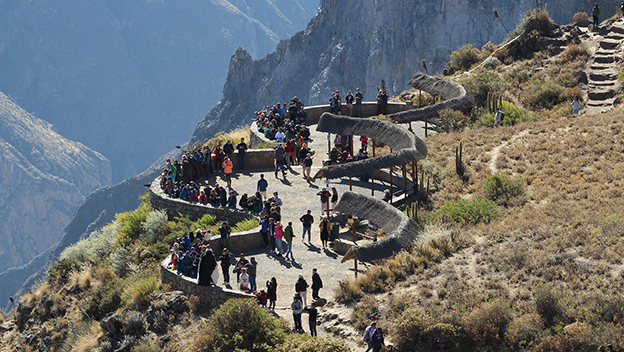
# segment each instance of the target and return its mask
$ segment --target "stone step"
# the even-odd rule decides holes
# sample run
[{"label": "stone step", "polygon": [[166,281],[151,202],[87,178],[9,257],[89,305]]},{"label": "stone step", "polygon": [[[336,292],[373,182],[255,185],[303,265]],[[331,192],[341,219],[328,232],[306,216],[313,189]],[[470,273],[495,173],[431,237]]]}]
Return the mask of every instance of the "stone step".
[{"label": "stone step", "polygon": [[611,107],[613,104],[615,100],[614,98],[609,98],[611,99],[603,100],[590,100],[587,102],[587,106],[592,107]]},{"label": "stone step", "polygon": [[611,56],[616,55],[617,51],[618,50],[605,50],[601,51],[597,51],[593,54],[596,56]]},{"label": "stone step", "polygon": [[624,35],[614,34],[610,34],[604,37],[606,39],[616,40],[620,40],[624,39]]},{"label": "stone step", "polygon": [[589,89],[599,89],[603,88],[612,87],[616,85],[616,81],[603,81],[601,82],[593,82],[587,85]]},{"label": "stone step", "polygon": [[623,34],[624,34],[624,27],[616,26],[615,25],[611,27],[610,30],[612,32]]},{"label": "stone step", "polygon": [[604,101],[608,99],[613,98],[615,94],[615,90],[611,89],[607,89],[609,90],[599,90],[591,91],[587,93],[590,100],[599,101]]},{"label": "stone step", "polygon": [[594,62],[599,63],[612,63],[615,61],[615,57],[611,55],[607,56],[595,56],[594,58]]},{"label": "stone step", "polygon": [[591,71],[592,70],[596,70],[600,71],[601,70],[605,70],[613,68],[611,65],[594,64],[590,66]]},{"label": "stone step", "polygon": [[604,49],[614,49],[621,43],[618,41],[608,41],[604,40],[599,43],[599,45]]},{"label": "stone step", "polygon": [[609,73],[599,73],[591,72],[593,73],[589,73],[589,79],[593,81],[602,81],[617,80],[617,76],[615,74]]}]

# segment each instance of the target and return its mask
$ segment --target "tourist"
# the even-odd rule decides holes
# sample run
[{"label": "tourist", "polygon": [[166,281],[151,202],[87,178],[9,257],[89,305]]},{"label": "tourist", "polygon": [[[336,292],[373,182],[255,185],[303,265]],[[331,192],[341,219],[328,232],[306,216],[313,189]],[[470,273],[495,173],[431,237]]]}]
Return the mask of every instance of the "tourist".
[{"label": "tourist", "polygon": [[384,197],[381,199],[386,202],[390,202],[391,198],[391,193],[389,189],[386,189],[384,192]]},{"label": "tourist", "polygon": [[237,201],[235,193],[232,189],[230,192],[230,195],[227,202],[227,207],[231,209],[236,209]]},{"label": "tourist", "polygon": [[388,95],[387,95],[385,90],[382,90],[380,93],[381,102],[380,100],[381,106],[381,114],[386,115],[388,114],[388,109],[387,111],[388,103]]},{"label": "tourist", "polygon": [[[227,192],[224,187],[220,186],[218,186],[219,198],[220,206],[222,207],[226,207],[227,205],[227,198],[228,200]],[[216,185],[215,188],[217,187]]]},{"label": "tourist", "polygon": [[285,165],[290,168],[291,165],[294,164],[294,157],[293,159],[294,153],[294,142],[288,138],[286,138],[284,144],[285,161]]},{"label": "tourist", "polygon": [[292,261],[293,260],[294,262],[294,258],[292,250],[292,241],[295,236],[293,230],[292,226],[292,222],[288,222],[288,224],[284,230],[284,240],[286,240],[287,244],[287,250],[284,256],[287,260],[289,253]]},{"label": "tourist", "polygon": [[275,277],[272,277],[271,280],[266,282],[268,299],[269,299],[269,304],[268,309],[269,309],[274,312],[275,310],[275,305],[277,298],[277,282]]},{"label": "tourist", "polygon": [[238,280],[239,288],[242,291],[249,291],[250,286],[249,279],[249,274],[247,274],[247,270],[243,267],[242,269],[241,267],[241,272]]},{"label": "tourist", "polygon": [[246,152],[248,149],[248,147],[244,140],[244,138],[241,138],[241,142],[237,144],[236,148],[238,152],[238,154],[239,168],[244,169],[245,169],[245,162]]},{"label": "tourist", "polygon": [[230,227],[226,221],[225,220],[219,228],[221,244],[222,248],[229,248],[229,237],[231,232],[231,228]]},{"label": "tourist", "polygon": [[270,226],[269,225],[270,243],[270,254],[274,254],[275,253],[276,245],[275,232],[275,228],[276,226],[275,221],[273,218],[269,218],[269,222]]},{"label": "tourist", "polygon": [[245,267],[249,276],[250,290],[252,292],[257,290],[256,283],[257,264],[258,264],[254,257],[251,257],[249,263],[245,265]]},{"label": "tourist", "polygon": [[301,301],[301,296],[300,298],[297,294],[293,297],[293,301],[291,304],[291,309],[293,313],[294,327],[296,332],[300,333],[304,333],[302,326],[301,319],[301,315],[304,308],[304,307]]},{"label": "tourist", "polygon": [[361,151],[363,152],[367,150],[368,138],[369,137],[364,136],[360,136],[361,147]]},{"label": "tourist", "polygon": [[353,107],[354,97],[351,91],[348,91],[346,98],[345,98],[347,110],[348,110],[349,116],[352,116],[353,111]]},{"label": "tourist", "polygon": [[613,348],[612,344],[607,344],[606,348],[607,348],[606,352],[615,352],[614,348]]},{"label": "tourist", "polygon": [[573,107],[572,115],[575,116],[579,115],[581,104],[578,96],[575,96],[573,100],[569,105]]},{"label": "tourist", "polygon": [[234,145],[233,145],[231,140],[229,138],[224,145],[223,147],[223,151],[227,157],[231,160],[234,152]]},{"label": "tourist", "polygon": [[275,229],[274,231],[276,244],[278,252],[277,255],[278,257],[282,257],[283,253],[283,242],[282,240],[284,236],[283,227],[283,225],[278,221],[276,221],[275,225]]},{"label": "tourist", "polygon": [[204,245],[202,248],[200,257],[198,265],[198,284],[204,286],[209,286],[215,284],[212,279],[212,274],[217,265],[216,260],[212,251],[209,247]]},{"label": "tourist", "polygon": [[307,298],[306,300],[307,294],[307,289],[309,286],[303,276],[303,274],[299,274],[299,276],[298,280],[295,285],[295,290],[303,300],[304,305],[307,309]]},{"label": "tourist", "polygon": [[274,147],[275,170],[275,176],[277,179],[278,175],[278,170],[281,170],[282,174],[285,179],[286,175],[286,172],[284,168],[285,156],[285,152],[282,143],[279,143],[278,145]]},{"label": "tourist", "polygon": [[310,336],[317,336],[316,326],[317,324],[317,316],[318,314],[315,303],[311,303],[311,306],[307,311],[309,315],[309,320]]},{"label": "tourist", "polygon": [[312,282],[312,287],[311,285],[312,291],[312,298],[316,300],[317,299],[319,299],[319,291],[323,286],[323,284],[319,274],[318,273],[316,268],[313,269]]},{"label": "tourist", "polygon": [[300,124],[305,124],[306,122],[307,117],[307,113],[304,108],[305,107],[301,107],[301,108],[297,114],[298,122]]},{"label": "tourist", "polygon": [[277,207],[281,207],[283,203],[281,199],[281,198],[278,197],[278,193],[276,190],[273,194],[273,201]]},{"label": "tourist", "polygon": [[231,264],[231,254],[227,248],[224,248],[222,253],[219,259],[221,265],[222,271],[224,277],[224,281],[223,284],[225,285],[229,285],[230,276],[229,275],[229,268]]},{"label": "tourist", "polygon": [[261,227],[260,232],[261,235],[265,245],[265,249],[269,247],[269,242],[270,224],[268,215],[265,215],[259,223],[260,227]]},{"label": "tourist", "polygon": [[307,156],[310,152],[308,148],[306,143],[302,143],[298,153],[298,163],[301,164],[302,164],[303,170],[304,173],[305,171],[305,165],[303,165],[302,162]]},{"label": "tourist", "polygon": [[303,176],[307,178],[306,179],[308,182],[310,179],[310,174],[313,163],[312,155],[309,152],[303,161],[302,167],[303,169]]},{"label": "tourist", "polygon": [[219,143],[218,142],[213,151],[215,163],[215,172],[220,172],[225,155],[225,154],[221,148]]},{"label": "tourist", "polygon": [[495,114],[494,123],[493,127],[497,127],[501,125],[502,125],[503,115],[503,114],[497,106],[495,109]]},{"label": "tourist", "polygon": [[311,210],[307,210],[307,213],[302,216],[301,215],[300,221],[302,222],[303,226],[302,242],[304,242],[306,232],[308,235],[308,242],[312,241],[311,240],[311,228],[313,221],[314,223],[314,218],[311,214]]},{"label": "tourist", "polygon": [[338,201],[338,193],[336,188],[334,187],[332,187],[332,194],[331,198],[332,208],[333,214],[337,214],[336,213],[335,209]]},{"label": "tourist", "polygon": [[231,157],[225,157],[223,164],[223,169],[226,177],[227,187],[231,189],[231,178],[233,170],[233,163],[230,158]]},{"label": "tourist", "polygon": [[320,238],[322,243],[323,249],[327,249],[328,247],[328,242],[331,231],[331,225],[330,223],[327,215],[323,215],[322,220],[319,225],[320,229]]},{"label": "tourist", "polygon": [[326,187],[323,187],[320,192],[317,193],[318,196],[320,196],[321,208],[321,215],[327,214],[328,216],[329,212],[329,203],[331,196]]},{"label": "tourist", "polygon": [[261,173],[260,178],[257,183],[257,192],[259,192],[261,196],[262,201],[263,200],[267,198],[267,193],[266,193],[268,185],[268,183],[264,177],[264,174],[262,174]]},{"label": "tourist", "polygon": [[336,114],[337,105],[337,101],[335,93],[332,92],[330,97],[329,100],[330,113],[335,114]]},{"label": "tourist", "polygon": [[357,89],[356,87],[355,102],[355,112],[357,117],[363,117],[362,105],[363,99],[363,95],[358,87]]},{"label": "tourist", "polygon": [[597,3],[596,3],[593,8],[592,10],[593,24],[594,29],[598,27],[599,27],[599,20],[600,10]]},{"label": "tourist", "polygon": [[364,341],[367,342],[368,348],[364,352],[368,352],[373,349],[372,338],[375,332],[376,328],[376,322],[372,322],[371,325],[366,328],[365,331],[363,338]]},{"label": "tourist", "polygon": [[340,94],[339,90],[336,90],[335,98],[336,100],[336,112],[337,114],[341,114],[341,110],[342,98]]}]

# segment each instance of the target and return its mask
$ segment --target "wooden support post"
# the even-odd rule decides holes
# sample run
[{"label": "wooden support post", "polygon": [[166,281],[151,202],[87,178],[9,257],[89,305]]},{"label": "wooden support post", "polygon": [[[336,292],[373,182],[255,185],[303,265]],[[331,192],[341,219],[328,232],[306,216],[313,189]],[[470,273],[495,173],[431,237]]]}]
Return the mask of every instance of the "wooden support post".
[{"label": "wooden support post", "polygon": [[427,137],[428,133],[428,119],[429,118],[425,117],[425,138]]},{"label": "wooden support post", "polygon": [[417,181],[416,177],[415,166],[417,164],[417,160],[415,160],[411,162],[412,170],[412,178],[413,182],[414,194],[416,193],[416,185]]},{"label": "wooden support post", "polygon": [[328,145],[328,158],[331,154],[331,133],[328,133],[327,137]]},{"label": "wooden support post", "polygon": [[350,138],[350,155],[353,156],[354,147],[353,146],[353,135],[351,135]]},{"label": "wooden support post", "polygon": [[412,132],[413,131],[412,128],[412,123],[410,120],[409,125],[409,131]]},{"label": "wooden support post", "polygon": [[[390,170],[390,202],[388,203],[392,204],[393,194],[393,167],[391,166],[389,170]],[[392,148],[390,148],[390,153],[392,153]]]},{"label": "wooden support post", "polygon": [[404,193],[406,199],[407,197],[407,181],[406,170],[406,166],[405,162],[402,166],[402,169],[404,181]]},{"label": "wooden support post", "polygon": [[[355,223],[354,219],[351,219],[351,228],[353,243],[357,242],[356,241]],[[355,278],[357,278],[358,269],[357,268],[357,258],[358,257],[354,258],[354,266]]]},{"label": "wooden support post", "polygon": [[419,108],[423,107],[422,106],[422,90],[419,90]]},{"label": "wooden support post", "polygon": [[372,196],[374,196],[374,171],[372,171],[371,174],[371,184]]},{"label": "wooden support post", "polygon": [[352,176],[349,176],[349,183],[350,191],[352,191]]}]

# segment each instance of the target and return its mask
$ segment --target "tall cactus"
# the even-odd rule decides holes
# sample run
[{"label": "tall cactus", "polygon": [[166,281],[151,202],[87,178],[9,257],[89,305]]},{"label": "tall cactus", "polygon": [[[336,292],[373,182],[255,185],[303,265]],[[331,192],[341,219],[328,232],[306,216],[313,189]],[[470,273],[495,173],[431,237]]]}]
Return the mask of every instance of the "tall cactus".
[{"label": "tall cactus", "polygon": [[462,179],[464,178],[465,170],[465,165],[463,161],[463,147],[462,142],[460,142],[458,147],[456,147],[455,152],[455,158],[456,156],[455,164],[456,172],[458,176]]},{"label": "tall cactus", "polygon": [[419,222],[418,217],[418,209],[419,207],[417,202],[413,202],[407,206],[405,212],[407,216],[413,220],[418,223]]},{"label": "tall cactus", "polygon": [[418,192],[417,197],[419,202],[426,202],[428,198],[429,194],[430,187],[429,182],[430,180],[428,176],[427,181],[427,185],[425,189],[424,182],[424,169],[421,173],[421,179],[418,186]]},{"label": "tall cactus", "polygon": [[487,99],[486,104],[487,108],[490,113],[494,113],[496,108],[500,108],[502,105],[502,100],[503,102],[502,96],[499,95],[488,91],[487,95]]}]

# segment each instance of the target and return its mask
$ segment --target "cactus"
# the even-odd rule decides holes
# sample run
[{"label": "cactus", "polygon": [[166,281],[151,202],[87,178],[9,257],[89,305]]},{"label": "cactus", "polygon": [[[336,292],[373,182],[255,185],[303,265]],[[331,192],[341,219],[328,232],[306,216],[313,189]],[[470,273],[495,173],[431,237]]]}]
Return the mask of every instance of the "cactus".
[{"label": "cactus", "polygon": [[424,169],[421,173],[421,179],[418,185],[418,189],[417,198],[419,202],[426,202],[428,198],[430,189],[429,186],[429,176],[427,179],[427,185],[425,190],[424,181]]},{"label": "cactus", "polygon": [[487,108],[490,113],[494,113],[496,108],[500,108],[502,105],[502,100],[503,102],[502,96],[500,96],[494,93],[488,91],[486,105]]},{"label": "cactus", "polygon": [[408,217],[418,223],[419,222],[418,217],[418,209],[419,207],[417,202],[412,202],[411,204],[406,207],[406,211],[405,212]]},{"label": "cactus", "polygon": [[463,161],[463,157],[462,155],[463,151],[463,147],[462,142],[460,142],[458,147],[456,147],[455,152],[455,158],[456,156],[455,164],[456,172],[459,177],[463,179],[464,178],[465,170],[465,165]]}]

